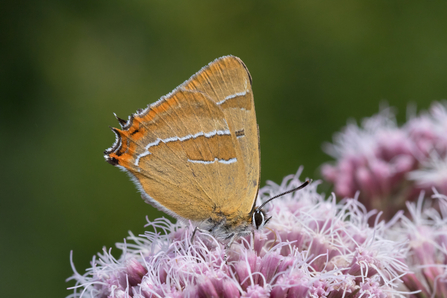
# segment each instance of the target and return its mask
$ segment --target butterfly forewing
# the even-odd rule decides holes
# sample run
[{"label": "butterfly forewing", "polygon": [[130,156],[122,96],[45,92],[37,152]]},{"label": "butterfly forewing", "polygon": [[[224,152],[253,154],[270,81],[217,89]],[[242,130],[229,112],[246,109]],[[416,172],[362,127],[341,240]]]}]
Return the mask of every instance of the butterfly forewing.
[{"label": "butterfly forewing", "polygon": [[258,135],[249,73],[242,62],[238,58],[229,56],[214,61],[168,95],[131,117],[122,130],[114,129],[117,134],[117,143],[106,151],[106,158],[110,163],[117,165],[130,172],[148,202],[174,216],[197,221],[202,221],[223,215],[229,220],[249,213],[256,195],[259,179],[259,162]]}]

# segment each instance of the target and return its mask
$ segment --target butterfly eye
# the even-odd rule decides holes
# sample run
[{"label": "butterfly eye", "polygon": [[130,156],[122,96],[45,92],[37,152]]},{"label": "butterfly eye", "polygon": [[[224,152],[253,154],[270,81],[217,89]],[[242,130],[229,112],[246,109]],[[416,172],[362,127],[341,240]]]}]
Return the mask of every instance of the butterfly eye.
[{"label": "butterfly eye", "polygon": [[266,223],[265,218],[265,214],[263,210],[261,209],[256,209],[253,214],[253,224],[256,229],[258,229],[264,225]]}]

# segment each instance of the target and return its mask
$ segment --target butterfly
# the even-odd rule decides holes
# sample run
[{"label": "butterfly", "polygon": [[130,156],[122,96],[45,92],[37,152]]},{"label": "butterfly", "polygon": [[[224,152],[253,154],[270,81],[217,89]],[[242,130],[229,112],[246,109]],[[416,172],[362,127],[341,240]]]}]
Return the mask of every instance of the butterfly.
[{"label": "butterfly", "polygon": [[117,117],[122,129],[111,128],[116,135],[115,143],[104,154],[107,162],[127,172],[142,194],[143,200],[170,215],[185,222],[190,221],[199,229],[207,231],[219,239],[232,241],[237,237],[245,235],[263,227],[269,220],[261,207],[256,207],[256,198],[258,193],[260,180],[260,153],[259,134],[253,96],[251,75],[242,60],[234,56],[224,56],[211,62],[170,93],[130,116],[127,121]]}]

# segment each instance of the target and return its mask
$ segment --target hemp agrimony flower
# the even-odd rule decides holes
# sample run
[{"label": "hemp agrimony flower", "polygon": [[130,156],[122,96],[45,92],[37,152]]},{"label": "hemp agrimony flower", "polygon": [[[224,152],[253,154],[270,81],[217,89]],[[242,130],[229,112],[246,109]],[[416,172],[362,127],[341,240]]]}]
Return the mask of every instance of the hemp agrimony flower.
[{"label": "hemp agrimony flower", "polygon": [[[194,226],[171,222],[162,218],[148,223],[147,227],[152,230],[141,236],[130,235],[124,243],[116,244],[123,254],[116,260],[106,249],[93,259],[91,268],[84,274],[80,274],[73,268],[75,273],[70,279],[76,281],[71,297],[303,297],[403,297],[401,277],[408,273],[408,268],[403,261],[406,257],[405,241],[397,242],[385,238],[386,226],[383,222],[370,227],[368,221],[370,214],[363,205],[355,199],[345,199],[337,203],[334,196],[327,200],[315,190],[319,183],[314,183],[301,191],[287,195],[271,204],[267,212],[272,218],[267,227],[235,242],[229,249],[209,234],[197,232],[194,242],[190,242]],[[280,186],[270,182],[259,191],[259,198],[261,202],[278,193],[284,192],[299,185],[299,171],[297,175],[292,175],[285,178]]]},{"label": "hemp agrimony flower", "polygon": [[370,210],[377,209],[383,211],[385,220],[392,218],[396,212],[405,208],[405,202],[416,200],[421,190],[431,193],[433,186],[441,193],[447,194],[447,113],[446,104],[434,103],[431,108],[429,113],[424,112],[419,116],[413,116],[402,128],[397,125],[395,117],[391,109],[384,109],[378,114],[363,120],[361,127],[351,122],[341,132],[335,135],[333,144],[326,144],[325,151],[336,159],[335,164],[325,164],[322,168],[322,172],[325,179],[334,184],[334,192],[341,197],[352,197],[359,191],[359,200]]},{"label": "hemp agrimony flower", "polygon": [[[386,237],[398,240],[407,240],[409,252],[405,261],[412,272],[402,277],[403,282],[409,290],[416,291],[421,291],[418,297],[437,297],[435,298],[447,297],[447,196],[437,193],[435,189],[432,199],[424,199],[423,192],[417,202],[408,202],[407,205],[409,212],[409,217],[403,216],[388,228]],[[432,205],[437,206],[435,209]]]}]

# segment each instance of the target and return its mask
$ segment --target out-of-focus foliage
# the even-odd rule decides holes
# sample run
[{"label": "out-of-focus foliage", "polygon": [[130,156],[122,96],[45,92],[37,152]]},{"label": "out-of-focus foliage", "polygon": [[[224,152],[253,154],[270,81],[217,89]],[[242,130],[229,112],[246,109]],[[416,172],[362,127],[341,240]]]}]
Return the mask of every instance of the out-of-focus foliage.
[{"label": "out-of-focus foliage", "polygon": [[112,144],[114,137],[108,126],[117,124],[112,112],[123,118],[166,94],[207,63],[222,55],[231,54],[241,57],[251,71],[262,147],[262,181],[269,179],[277,181],[301,165],[305,167],[303,176],[318,178],[318,166],[330,158],[321,151],[321,145],[351,117],[357,119],[374,114],[383,100],[398,109],[398,121],[404,121],[407,103],[414,102],[420,108],[427,108],[430,102],[447,98],[447,4],[443,2],[397,1],[211,1],[10,1],[1,4],[0,11],[0,132],[2,152],[0,227],[1,245],[0,287],[4,296],[62,297],[68,294],[65,278],[71,275],[68,251],[73,250],[78,270],[86,268],[92,255],[105,245],[109,247],[126,237],[128,230],[142,234],[146,214],[153,219],[161,214],[142,202],[134,187],[124,174],[104,162],[101,152]]}]

